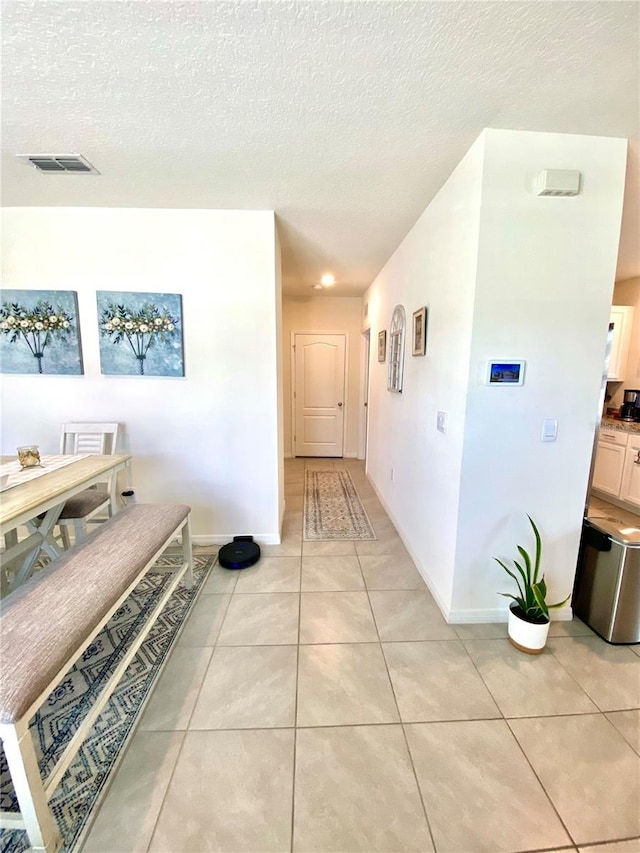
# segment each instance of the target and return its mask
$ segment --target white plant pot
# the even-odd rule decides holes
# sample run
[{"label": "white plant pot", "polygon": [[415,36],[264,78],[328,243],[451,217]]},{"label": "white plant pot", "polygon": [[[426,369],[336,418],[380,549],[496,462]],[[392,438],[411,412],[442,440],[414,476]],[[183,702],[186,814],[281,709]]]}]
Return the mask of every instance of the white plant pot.
[{"label": "white plant pot", "polygon": [[541,654],[546,644],[549,628],[549,621],[539,624],[528,622],[517,615],[512,611],[515,604],[510,607],[508,619],[508,636],[510,641],[515,647],[524,652],[530,654]]}]

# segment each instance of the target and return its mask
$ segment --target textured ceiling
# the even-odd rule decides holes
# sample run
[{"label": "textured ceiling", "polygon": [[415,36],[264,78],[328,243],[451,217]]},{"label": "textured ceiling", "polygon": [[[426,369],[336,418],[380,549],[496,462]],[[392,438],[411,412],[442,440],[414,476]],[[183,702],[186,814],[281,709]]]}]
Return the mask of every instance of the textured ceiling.
[{"label": "textured ceiling", "polygon": [[[484,127],[635,137],[639,131],[639,3],[633,2],[484,2],[281,0],[109,1],[3,2],[2,204],[41,205],[275,209],[282,241],[285,291],[311,294],[310,286],[329,269],[337,278],[334,295],[355,295],[365,289]],[[638,195],[638,143],[629,164],[637,189],[627,194],[618,278],[640,275]],[[41,175],[14,155],[73,152],[84,155],[102,173],[100,177]]]}]

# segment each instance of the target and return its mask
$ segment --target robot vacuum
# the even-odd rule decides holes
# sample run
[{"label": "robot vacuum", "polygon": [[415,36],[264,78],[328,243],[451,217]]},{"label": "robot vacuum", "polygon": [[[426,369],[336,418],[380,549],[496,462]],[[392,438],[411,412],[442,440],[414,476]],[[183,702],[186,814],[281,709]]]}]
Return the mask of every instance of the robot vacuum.
[{"label": "robot vacuum", "polygon": [[253,536],[235,536],[232,542],[225,545],[220,549],[218,556],[219,563],[223,568],[237,570],[243,569],[254,565],[260,558],[261,553],[259,545],[253,541]]}]

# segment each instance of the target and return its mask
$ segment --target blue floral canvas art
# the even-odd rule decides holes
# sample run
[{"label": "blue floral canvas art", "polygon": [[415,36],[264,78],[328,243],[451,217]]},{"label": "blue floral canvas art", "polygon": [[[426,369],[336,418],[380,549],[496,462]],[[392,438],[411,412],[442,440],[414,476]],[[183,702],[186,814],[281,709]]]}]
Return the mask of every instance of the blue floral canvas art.
[{"label": "blue floral canvas art", "polygon": [[182,377],[184,372],[181,295],[176,294],[119,292],[115,291],[97,291],[98,320],[100,335],[100,349],[101,373],[108,375],[128,375]]},{"label": "blue floral canvas art", "polygon": [[0,311],[0,372],[8,374],[43,374],[82,375],[83,371],[76,293],[72,291],[38,290],[20,290],[4,289],[1,294]]}]

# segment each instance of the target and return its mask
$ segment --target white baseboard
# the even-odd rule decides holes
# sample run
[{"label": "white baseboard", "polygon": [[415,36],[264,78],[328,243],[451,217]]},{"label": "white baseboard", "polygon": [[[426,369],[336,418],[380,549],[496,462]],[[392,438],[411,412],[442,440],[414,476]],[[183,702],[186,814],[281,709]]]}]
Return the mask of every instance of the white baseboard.
[{"label": "white baseboard", "polygon": [[192,535],[192,541],[193,545],[203,546],[207,546],[217,544],[224,544],[229,541],[231,541],[233,537],[232,537],[224,542],[218,541],[218,537],[206,535]]},{"label": "white baseboard", "polygon": [[[232,541],[235,535],[243,535],[241,534],[230,534],[226,535],[223,534],[219,535],[193,535],[192,540],[194,545],[199,545],[204,546],[220,544],[226,544]],[[254,534],[252,538],[259,544],[269,545],[274,544],[274,545],[281,544],[281,538],[279,534]]]},{"label": "white baseboard", "polygon": [[[447,620],[448,624],[462,624],[485,623],[491,622],[498,623],[506,623],[508,620],[508,606],[507,609],[496,608],[492,609],[464,610],[450,610]],[[570,621],[574,618],[570,607],[566,607],[556,611],[550,611],[550,621]]]},{"label": "white baseboard", "polygon": [[508,609],[499,608],[474,609],[458,610],[452,609],[448,611],[447,621],[449,624],[502,623],[507,623],[508,619]]}]

